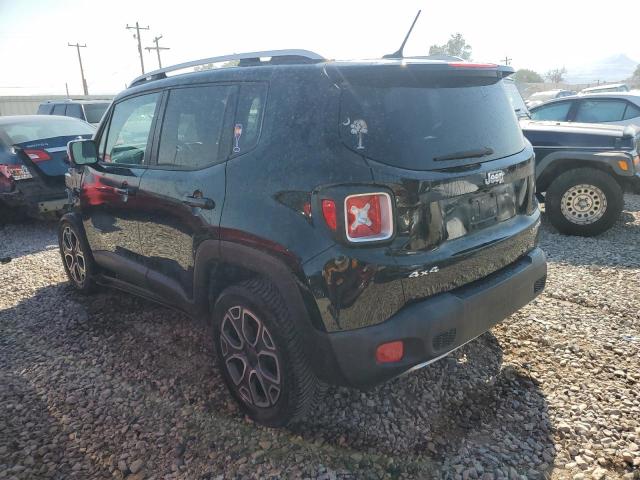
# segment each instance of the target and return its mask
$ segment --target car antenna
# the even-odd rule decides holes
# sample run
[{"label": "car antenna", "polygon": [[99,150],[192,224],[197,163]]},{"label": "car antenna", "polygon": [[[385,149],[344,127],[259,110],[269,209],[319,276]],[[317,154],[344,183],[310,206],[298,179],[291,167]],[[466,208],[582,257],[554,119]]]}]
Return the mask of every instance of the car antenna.
[{"label": "car antenna", "polygon": [[399,59],[403,58],[403,50],[406,43],[410,35],[419,16],[420,16],[421,10],[418,10],[416,17],[414,19],[412,24],[401,45],[399,49],[395,52],[391,54],[384,55],[383,58],[388,59]]}]

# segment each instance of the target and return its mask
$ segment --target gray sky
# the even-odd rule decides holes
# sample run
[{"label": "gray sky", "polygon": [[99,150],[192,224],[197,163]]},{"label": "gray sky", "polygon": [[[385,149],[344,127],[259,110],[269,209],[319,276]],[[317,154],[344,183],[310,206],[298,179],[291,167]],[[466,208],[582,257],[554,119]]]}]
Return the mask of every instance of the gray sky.
[{"label": "gray sky", "polygon": [[[307,48],[330,58],[376,58],[396,50],[418,9],[423,11],[404,54],[426,54],[430,45],[445,43],[451,33],[461,32],[472,46],[474,60],[496,62],[508,55],[516,68],[532,68],[542,73],[554,67],[584,65],[612,55],[625,54],[640,63],[640,32],[636,26],[625,25],[625,18],[636,22],[640,17],[640,0],[618,0],[613,8],[592,8],[588,3],[572,0],[539,0],[532,2],[493,0],[423,1],[418,0],[386,1],[303,1],[277,0],[193,1],[111,0],[107,2],[71,0],[0,0],[0,95],[64,94],[67,81],[71,95],[82,92],[76,51],[66,43],[84,42],[89,47],[81,50],[90,94],[117,93],[140,72],[136,41],[124,25],[139,22],[152,30],[142,32],[143,46],[152,46],[152,37],[162,34],[164,44],[172,49],[162,53],[164,65],[200,58],[236,52],[290,48]],[[144,51],[145,67],[149,70],[157,68],[155,52]]]}]

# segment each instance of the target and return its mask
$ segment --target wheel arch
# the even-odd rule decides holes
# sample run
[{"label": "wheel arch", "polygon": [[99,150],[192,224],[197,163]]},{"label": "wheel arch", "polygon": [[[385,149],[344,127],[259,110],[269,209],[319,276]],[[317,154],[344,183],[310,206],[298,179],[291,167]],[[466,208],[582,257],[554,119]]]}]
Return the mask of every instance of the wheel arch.
[{"label": "wheel arch", "polygon": [[608,174],[620,185],[619,181],[616,160],[623,158],[622,156],[608,156],[604,158],[594,154],[579,152],[557,152],[551,154],[544,158],[540,164],[536,167],[536,188],[537,192],[545,192],[553,180],[566,171],[578,168],[586,167],[596,169]]},{"label": "wheel arch", "polygon": [[296,272],[284,261],[271,254],[246,245],[227,241],[206,240],[198,248],[195,260],[194,285],[194,302],[199,313],[207,315],[221,292],[228,286],[256,277],[262,277],[273,283],[286,302],[292,316],[301,319],[303,326],[322,330],[324,326],[315,302],[300,272]]},{"label": "wheel arch", "polygon": [[241,244],[226,241],[206,240],[199,246],[196,255],[194,278],[194,300],[196,311],[196,317],[208,321],[215,301],[226,287],[251,278],[260,277],[272,282],[282,297],[292,317],[300,328],[300,335],[307,349],[306,353],[315,374],[326,382],[328,373],[340,371],[322,321],[318,307],[311,292],[300,277],[282,260],[272,254]]}]

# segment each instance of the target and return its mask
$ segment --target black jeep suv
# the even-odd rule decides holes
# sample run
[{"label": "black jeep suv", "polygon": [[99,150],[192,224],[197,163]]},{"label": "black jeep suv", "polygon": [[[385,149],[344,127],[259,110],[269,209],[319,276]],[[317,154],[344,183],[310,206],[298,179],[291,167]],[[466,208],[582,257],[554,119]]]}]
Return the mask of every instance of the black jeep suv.
[{"label": "black jeep suv", "polygon": [[[283,425],[301,418],[321,395],[324,383],[369,387],[435,361],[475,338],[530,301],[544,288],[547,260],[537,244],[540,215],[534,195],[534,154],[523,136],[501,81],[513,70],[495,65],[412,59],[338,62],[327,60],[311,52],[296,50],[217,57],[156,71],[139,78],[114,100],[93,140],[69,142],[71,168],[67,178],[71,206],[59,227],[60,252],[70,281],[83,292],[97,285],[113,286],[177,308],[212,324],[219,365],[230,391],[249,415],[267,425]],[[235,66],[167,76],[194,65],[236,60]]]}]

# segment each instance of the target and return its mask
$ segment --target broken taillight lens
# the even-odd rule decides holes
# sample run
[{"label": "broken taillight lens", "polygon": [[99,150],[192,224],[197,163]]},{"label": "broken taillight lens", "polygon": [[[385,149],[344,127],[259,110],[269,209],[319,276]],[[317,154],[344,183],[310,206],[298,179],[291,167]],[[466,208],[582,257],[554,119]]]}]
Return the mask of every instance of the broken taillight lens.
[{"label": "broken taillight lens", "polygon": [[345,202],[346,235],[348,240],[352,242],[358,242],[377,241],[389,239],[393,234],[393,212],[390,195],[386,193],[375,193],[371,194],[359,194],[346,197]]}]

